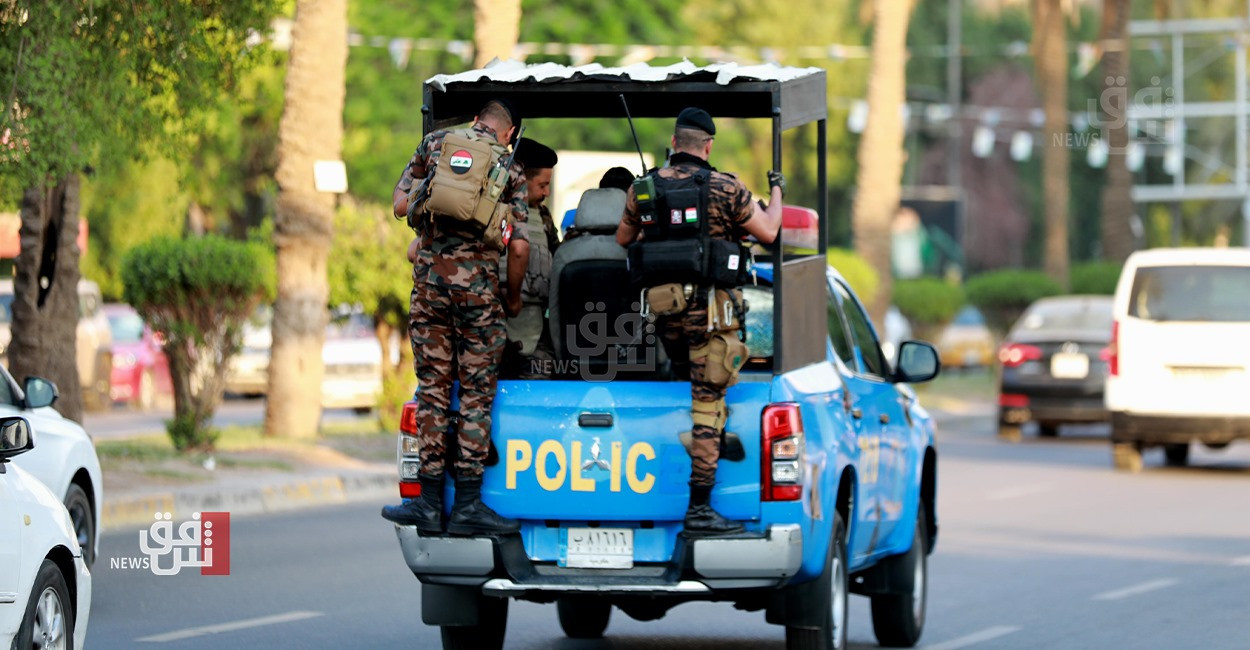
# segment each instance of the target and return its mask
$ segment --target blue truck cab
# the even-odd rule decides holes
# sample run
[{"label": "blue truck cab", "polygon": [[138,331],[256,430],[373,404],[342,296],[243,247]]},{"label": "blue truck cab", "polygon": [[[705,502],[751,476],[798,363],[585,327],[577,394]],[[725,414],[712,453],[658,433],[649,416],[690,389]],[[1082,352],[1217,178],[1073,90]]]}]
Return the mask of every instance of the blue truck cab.
[{"label": "blue truck cab", "polygon": [[[935,350],[925,342],[905,341],[896,354],[897,368],[886,361],[866,310],[840,275],[826,265],[822,246],[813,254],[794,253],[780,242],[754,264],[755,283],[744,287],[749,361],[726,397],[729,415],[711,504],[719,513],[746,526],[744,534],[690,539],[681,532],[689,494],[690,383],[673,377],[660,345],[627,326],[639,298],[625,279],[623,250],[587,240],[578,259],[556,260],[549,322],[558,344],[552,379],[501,379],[493,408],[492,449],[484,477],[482,499],[500,514],[521,520],[521,534],[489,537],[426,536],[411,526],[395,526],[404,558],[422,585],[422,621],[441,627],[444,648],[502,648],[510,598],[556,604],[561,627],[572,638],[602,637],[614,608],[638,620],[656,620],[683,601],[727,601],[785,627],[788,648],[845,648],[848,593],[871,596],[874,630],[882,645],[909,647],[917,643],[924,625],[928,558],[937,536],[935,425],[907,383],[931,379],[940,370]],[[425,84],[426,131],[461,117],[490,97],[505,96],[527,115],[567,116],[570,106],[544,104],[537,94],[555,88],[584,94],[578,115],[610,114],[618,91],[630,96],[630,107],[644,115],[674,115],[698,93],[726,94],[722,112],[703,100],[712,115],[774,118],[775,152],[783,129],[813,121],[824,145],[824,71],[776,68],[776,73],[718,84],[718,71],[691,67],[658,82],[630,77],[545,79],[436,77]],[[406,404],[397,447],[401,496],[419,496],[415,403]],[[589,237],[610,237],[607,221],[597,225],[578,211]],[[792,125],[785,122],[786,107],[801,115]],[[817,222],[821,242],[825,231],[823,204]],[[451,480],[443,503],[452,503]],[[752,105],[762,99],[784,106]]]}]

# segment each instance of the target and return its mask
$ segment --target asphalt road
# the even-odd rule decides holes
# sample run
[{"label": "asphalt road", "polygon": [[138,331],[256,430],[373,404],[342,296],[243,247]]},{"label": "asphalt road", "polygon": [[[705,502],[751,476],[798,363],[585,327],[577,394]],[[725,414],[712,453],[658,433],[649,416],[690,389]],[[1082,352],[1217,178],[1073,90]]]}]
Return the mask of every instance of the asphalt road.
[{"label": "asphalt road", "polygon": [[[1193,451],[1191,469],[1162,468],[1161,452],[1148,453],[1144,472],[1134,475],[1113,472],[1104,429],[1089,428],[1045,442],[1027,434],[1021,444],[998,443],[984,418],[944,421],[939,430],[939,541],[931,559],[930,606],[922,646],[930,648],[1250,648],[1250,523],[1245,496],[1250,493],[1250,445],[1238,444],[1222,452]],[[439,631],[420,624],[420,587],[402,562],[392,527],[377,516],[378,503],[358,504],[233,521],[231,576],[208,578],[190,570],[164,578],[143,570],[109,569],[109,558],[140,556],[137,531],[109,531],[103,538],[88,639],[91,647],[217,648],[222,647],[439,647]],[[764,623],[762,613],[738,612],[728,604],[687,604],[657,622],[638,623],[615,611],[606,642],[574,642],[563,638],[552,606],[513,602],[507,636],[508,648],[670,648],[745,649],[784,647],[784,630]],[[876,647],[866,599],[852,596],[849,630],[852,648]]]},{"label": "asphalt road", "polygon": [[[163,410],[137,411],[118,405],[106,411],[85,413],[83,425],[85,430],[95,438],[101,440],[131,437],[147,434],[159,434],[164,432],[164,422],[172,417],[172,413]],[[259,425],[264,419],[265,400],[261,398],[229,398],[224,400],[215,413],[211,423],[216,427]],[[358,415],[351,409],[323,409],[322,423],[332,423],[359,421],[363,423],[371,420],[371,415]]]}]

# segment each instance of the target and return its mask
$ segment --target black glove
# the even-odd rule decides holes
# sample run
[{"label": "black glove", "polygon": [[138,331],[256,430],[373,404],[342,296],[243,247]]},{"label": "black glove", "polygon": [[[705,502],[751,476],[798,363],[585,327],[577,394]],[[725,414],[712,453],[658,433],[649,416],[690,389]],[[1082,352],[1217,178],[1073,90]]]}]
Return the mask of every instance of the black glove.
[{"label": "black glove", "polygon": [[786,188],[786,183],[784,175],[780,171],[769,170],[767,174],[770,190],[774,187],[780,188],[780,189],[784,198]]}]

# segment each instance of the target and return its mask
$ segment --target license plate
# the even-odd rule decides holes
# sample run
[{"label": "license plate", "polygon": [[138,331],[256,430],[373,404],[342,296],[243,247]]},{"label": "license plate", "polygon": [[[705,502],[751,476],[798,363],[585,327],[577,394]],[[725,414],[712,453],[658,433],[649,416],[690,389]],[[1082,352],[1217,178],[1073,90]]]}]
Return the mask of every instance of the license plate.
[{"label": "license plate", "polygon": [[633,568],[633,529],[625,528],[567,528],[565,532],[565,537],[559,562],[560,566],[572,568],[622,569]]},{"label": "license plate", "polygon": [[1089,375],[1089,356],[1079,353],[1066,353],[1060,352],[1051,356],[1051,376],[1057,379],[1083,379]]}]

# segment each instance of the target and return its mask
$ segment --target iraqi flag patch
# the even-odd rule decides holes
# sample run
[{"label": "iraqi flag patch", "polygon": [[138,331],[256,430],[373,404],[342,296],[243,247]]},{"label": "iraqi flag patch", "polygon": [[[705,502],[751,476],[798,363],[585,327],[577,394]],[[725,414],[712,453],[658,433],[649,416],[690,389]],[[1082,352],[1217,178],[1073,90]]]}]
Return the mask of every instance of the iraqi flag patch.
[{"label": "iraqi flag patch", "polygon": [[466,150],[458,150],[451,154],[449,160],[449,164],[452,170],[457,174],[463,174],[469,171],[473,163],[472,155]]}]

